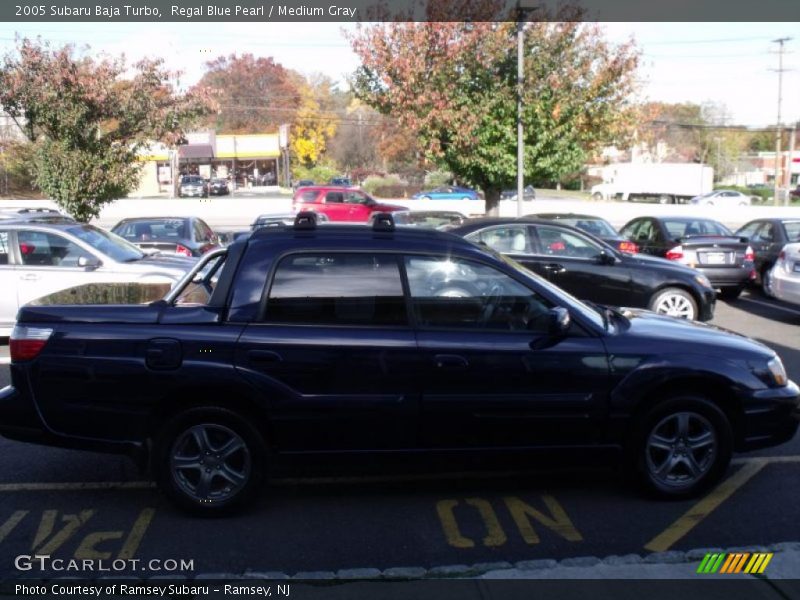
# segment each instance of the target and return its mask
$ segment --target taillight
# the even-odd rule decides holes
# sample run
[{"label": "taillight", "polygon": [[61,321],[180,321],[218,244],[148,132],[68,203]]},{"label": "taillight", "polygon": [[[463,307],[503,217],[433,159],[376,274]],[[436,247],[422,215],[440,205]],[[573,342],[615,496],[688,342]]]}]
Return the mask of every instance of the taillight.
[{"label": "taillight", "polygon": [[680,260],[684,258],[683,250],[682,246],[679,245],[667,251],[665,257],[669,260]]},{"label": "taillight", "polygon": [[188,257],[192,257],[193,255],[190,249],[180,244],[177,244],[176,247],[175,252],[178,254],[183,255]]},{"label": "taillight", "polygon": [[[783,261],[785,260],[786,256],[785,251],[783,250],[781,250],[778,256],[778,260]],[[747,256],[746,257],[747,259]]]},{"label": "taillight", "polygon": [[638,253],[638,246],[634,242],[624,241],[620,241],[618,247],[620,251],[628,253],[634,254]]},{"label": "taillight", "polygon": [[755,259],[754,252],[752,248],[753,247],[748,246],[745,252],[744,259],[746,261],[753,262]]},{"label": "taillight", "polygon": [[13,330],[10,339],[10,355],[13,362],[25,361],[34,359],[39,354],[46,344],[53,330],[48,328],[31,327],[16,325]]}]

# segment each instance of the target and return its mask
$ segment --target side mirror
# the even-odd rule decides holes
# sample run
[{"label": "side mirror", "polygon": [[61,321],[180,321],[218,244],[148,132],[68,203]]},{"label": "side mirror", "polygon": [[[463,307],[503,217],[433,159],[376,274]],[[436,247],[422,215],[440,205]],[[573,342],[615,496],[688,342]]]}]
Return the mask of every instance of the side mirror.
[{"label": "side mirror", "polygon": [[560,337],[566,335],[571,325],[571,318],[568,310],[562,307],[555,307],[548,312],[548,334],[552,337]]},{"label": "side mirror", "polygon": [[613,265],[617,263],[617,259],[614,255],[609,253],[604,250],[601,250],[600,254],[597,255],[596,260],[598,264],[603,265]]},{"label": "side mirror", "polygon": [[94,256],[80,256],[78,259],[78,266],[85,268],[88,270],[96,269],[102,265],[102,262]]}]

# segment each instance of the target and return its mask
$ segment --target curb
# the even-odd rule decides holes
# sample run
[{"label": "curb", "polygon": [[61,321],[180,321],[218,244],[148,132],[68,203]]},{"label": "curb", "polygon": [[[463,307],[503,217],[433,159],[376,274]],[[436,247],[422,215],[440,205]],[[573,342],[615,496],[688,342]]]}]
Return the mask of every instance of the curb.
[{"label": "curb", "polygon": [[[800,542],[781,542],[765,546],[748,546],[723,548],[699,548],[686,551],[671,551],[646,554],[609,555],[603,558],[591,556],[568,557],[560,560],[550,559],[523,560],[512,563],[504,561],[478,563],[471,565],[443,565],[429,568],[419,567],[363,568],[341,569],[337,571],[300,571],[290,575],[286,572],[248,569],[243,573],[206,573],[189,576],[189,580],[236,580],[247,579],[350,582],[355,581],[401,581],[435,579],[475,578],[492,571],[515,569],[529,572],[565,568],[584,568],[597,566],[646,565],[668,565],[700,561],[707,553],[734,552],[783,552],[800,551]],[[167,577],[162,575],[145,578],[147,582],[167,579],[188,579],[184,576]],[[117,577],[100,577],[101,580],[121,578]]]}]

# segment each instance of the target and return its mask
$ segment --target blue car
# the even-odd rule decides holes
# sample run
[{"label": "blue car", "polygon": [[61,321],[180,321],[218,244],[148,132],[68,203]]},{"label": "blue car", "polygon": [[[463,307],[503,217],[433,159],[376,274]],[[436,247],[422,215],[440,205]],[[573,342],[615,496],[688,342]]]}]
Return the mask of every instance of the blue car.
[{"label": "blue car", "polygon": [[479,200],[479,195],[475,190],[463,187],[447,186],[443,186],[427,191],[422,191],[412,196],[413,199],[434,200]]}]

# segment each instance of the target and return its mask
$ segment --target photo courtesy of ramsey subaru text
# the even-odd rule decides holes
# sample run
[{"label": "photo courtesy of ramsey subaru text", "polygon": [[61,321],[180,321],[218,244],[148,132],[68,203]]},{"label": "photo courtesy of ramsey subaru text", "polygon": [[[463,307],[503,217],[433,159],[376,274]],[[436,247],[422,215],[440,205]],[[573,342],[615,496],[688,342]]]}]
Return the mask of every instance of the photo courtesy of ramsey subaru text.
[{"label": "photo courtesy of ramsey subaru text", "polygon": [[[616,309],[581,301],[506,256],[450,233],[416,227],[397,227],[389,212],[374,219],[373,225],[318,225],[313,212],[300,212],[293,224],[256,229],[249,238],[208,253],[165,298],[145,306],[23,306],[10,340],[12,384],[0,391],[0,433],[8,438],[42,444],[129,454],[152,471],[162,491],[180,507],[200,515],[222,515],[251,502],[272,468],[288,459],[396,454],[447,455],[455,450],[479,456],[501,452],[530,453],[532,465],[547,451],[605,458],[626,467],[649,493],[673,499],[697,495],[723,477],[734,453],[781,444],[796,434],[800,389],[788,379],[780,356],[760,342],[713,327],[638,309]],[[601,246],[617,263],[613,248]]]}]

